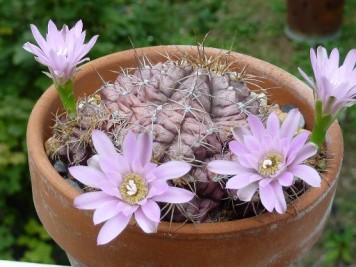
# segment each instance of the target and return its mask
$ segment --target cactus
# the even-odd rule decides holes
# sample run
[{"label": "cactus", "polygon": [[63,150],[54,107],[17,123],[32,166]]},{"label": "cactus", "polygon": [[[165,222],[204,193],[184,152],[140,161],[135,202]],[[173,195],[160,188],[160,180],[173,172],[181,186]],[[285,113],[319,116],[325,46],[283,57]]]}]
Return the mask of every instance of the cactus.
[{"label": "cactus", "polygon": [[123,69],[113,83],[106,83],[92,96],[77,103],[77,118],[72,120],[64,116],[57,116],[53,136],[46,143],[47,153],[54,159],[59,159],[71,166],[85,161],[95,153],[90,140],[92,129],[99,129],[107,132],[119,151],[124,136],[130,130],[137,132],[148,131],[154,138],[153,153],[155,161],[164,162],[174,159],[189,162],[193,167],[188,175],[173,180],[174,185],[189,188],[196,193],[196,197],[190,202],[183,205],[162,207],[166,220],[202,222],[214,220],[214,211],[225,208],[225,199],[230,197],[224,186],[225,177],[208,172],[205,165],[212,160],[232,157],[226,146],[231,139],[231,128],[240,125],[245,125],[248,113],[263,115],[267,102],[264,90],[251,92],[248,87],[250,83],[258,82],[258,78],[248,74],[245,68],[241,70],[233,69],[231,63],[235,59],[227,53],[221,53],[212,57],[206,56],[203,45],[197,45],[197,57],[192,57],[180,52],[174,57],[166,55],[166,62],[153,63],[143,54],[136,69]]}]

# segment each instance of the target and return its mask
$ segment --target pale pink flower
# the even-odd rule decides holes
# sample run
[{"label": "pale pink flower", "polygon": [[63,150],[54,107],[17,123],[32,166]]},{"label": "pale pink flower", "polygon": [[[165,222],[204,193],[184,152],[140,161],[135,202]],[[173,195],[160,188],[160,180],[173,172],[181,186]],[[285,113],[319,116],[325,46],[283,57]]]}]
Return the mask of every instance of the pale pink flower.
[{"label": "pale pink flower", "polygon": [[[356,66],[355,68],[356,60],[356,49],[350,50],[345,59],[343,65],[339,66],[340,55],[338,49],[334,48],[331,52],[328,58],[327,50],[323,47],[319,46],[315,54],[314,48],[310,50],[310,57],[315,79],[315,82],[299,68],[299,71],[308,83],[315,89],[316,99],[320,99],[323,104],[323,113],[326,114],[330,113],[334,115],[337,114],[340,109],[344,107],[348,107],[352,105],[356,102]],[[333,100],[329,99],[332,97],[336,99]]]},{"label": "pale pink flower", "polygon": [[270,212],[275,209],[278,213],[284,213],[287,207],[285,198],[283,188],[292,186],[296,179],[300,178],[310,185],[316,187],[320,187],[321,179],[319,173],[313,168],[303,162],[317,152],[317,147],[310,142],[306,142],[309,136],[309,132],[303,132],[295,136],[298,125],[300,114],[297,109],[292,109],[280,127],[279,117],[274,113],[270,114],[267,120],[265,128],[259,117],[251,114],[248,118],[249,130],[245,128],[236,128],[233,132],[235,139],[229,143],[229,148],[237,157],[237,161],[219,160],[213,161],[208,164],[208,169],[213,172],[225,175],[235,175],[227,181],[226,188],[237,189],[237,196],[244,201],[250,201],[257,190],[263,205]]},{"label": "pale pink flower", "polygon": [[56,84],[62,85],[66,83],[69,79],[73,79],[76,72],[76,66],[81,63],[90,59],[84,57],[91,49],[95,43],[98,37],[97,35],[91,38],[91,40],[86,44],[84,44],[86,32],[82,31],[83,25],[82,21],[80,19],[73,28],[69,29],[67,25],[64,25],[62,29],[58,30],[55,24],[50,20],[48,23],[48,32],[45,40],[35,25],[31,25],[32,33],[38,45],[38,46],[28,42],[24,44],[23,48],[27,51],[35,55],[35,59],[42,64],[48,67],[50,72],[48,75],[53,79]]},{"label": "pale pink flower", "polygon": [[106,244],[120,234],[128,224],[133,214],[138,225],[147,233],[156,233],[161,214],[160,207],[156,202],[177,203],[189,202],[195,196],[191,191],[168,185],[167,180],[184,176],[190,171],[191,167],[188,163],[179,161],[170,161],[159,165],[151,162],[153,140],[149,135],[143,133],[136,136],[130,131],[126,136],[122,145],[122,155],[116,152],[115,148],[110,139],[105,133],[95,130],[92,136],[93,144],[98,154],[88,161],[89,166],[76,166],[68,169],[74,178],[86,185],[100,190],[100,191],[84,193],[76,198],[74,204],[78,209],[95,209],[93,218],[94,224],[105,222],[100,231],[97,240],[98,244]]}]

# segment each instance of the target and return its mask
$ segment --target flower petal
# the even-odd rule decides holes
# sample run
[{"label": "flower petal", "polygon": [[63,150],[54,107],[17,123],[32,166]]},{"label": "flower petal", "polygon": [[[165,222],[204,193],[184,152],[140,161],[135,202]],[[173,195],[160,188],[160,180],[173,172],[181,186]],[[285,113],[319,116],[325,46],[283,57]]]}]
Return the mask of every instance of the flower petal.
[{"label": "flower petal", "polygon": [[261,153],[256,153],[256,151],[251,151],[248,153],[239,155],[238,159],[240,166],[241,164],[241,169],[252,169],[257,170],[258,168],[258,161],[259,163],[258,155],[259,157]]},{"label": "flower petal", "polygon": [[270,212],[272,212],[275,206],[275,201],[276,203],[275,197],[274,190],[270,183],[265,186],[266,187],[259,186],[259,193],[261,201],[264,207]]},{"label": "flower petal", "polygon": [[266,130],[268,135],[273,136],[279,136],[280,128],[280,123],[278,118],[275,112],[271,112],[267,119],[267,123]]},{"label": "flower petal", "polygon": [[117,209],[121,211],[120,212],[126,216],[130,216],[130,218],[135,211],[136,213],[136,210],[140,207],[139,205],[135,205],[133,206],[126,203],[122,201],[123,202],[119,202],[117,206]]},{"label": "flower petal", "polygon": [[[233,189],[239,189],[243,188],[247,186],[251,183],[251,180],[250,177],[252,176],[256,177],[257,176],[252,173],[244,173],[233,176],[229,179],[226,184],[226,188]],[[259,178],[262,179],[262,178],[263,177]],[[254,181],[252,181],[252,182],[256,182]]]},{"label": "flower petal", "polygon": [[142,230],[146,233],[155,233],[157,232],[158,222],[153,221],[148,218],[143,212],[141,209],[139,209],[134,213],[135,215],[135,217],[136,221]]},{"label": "flower petal", "polygon": [[181,177],[185,175],[190,171],[191,167],[191,165],[185,162],[181,161],[170,161],[160,165],[156,168],[152,171],[154,172],[151,173],[155,175],[157,179],[168,180]]},{"label": "flower petal", "polygon": [[118,186],[117,186],[112,183],[107,179],[103,180],[101,180],[98,184],[98,188],[102,190],[104,192],[109,195],[114,196],[121,199],[122,198],[119,190]]},{"label": "flower petal", "polygon": [[130,164],[127,159],[123,156],[119,154],[116,154],[115,157],[101,157],[100,161],[99,161],[102,167],[103,171],[105,171],[105,172],[108,177],[108,173],[117,173],[123,175],[129,172],[133,172]]},{"label": "flower petal", "polygon": [[128,159],[129,162],[132,162],[136,157],[137,159],[137,142],[135,134],[131,131],[129,131],[126,135],[123,141],[122,148],[124,157]]},{"label": "flower petal", "polygon": [[114,217],[115,216],[119,213],[119,210],[117,208],[118,201],[116,198],[115,200],[108,202],[105,203],[97,208],[94,213],[93,217],[93,221],[95,225],[103,222]]},{"label": "flower petal", "polygon": [[339,63],[339,52],[337,48],[334,48],[331,52],[329,57],[329,61],[334,64],[338,67]]},{"label": "flower petal", "polygon": [[145,133],[142,133],[138,135],[137,142],[137,152],[142,164],[142,166],[144,166],[151,161],[152,155],[152,150],[153,140],[151,136],[149,134]]},{"label": "flower petal", "polygon": [[149,162],[151,163],[147,163],[143,168],[143,172],[145,175],[146,182],[150,182],[156,179],[156,177],[152,174],[155,169],[157,168],[158,164],[153,163]]},{"label": "flower petal", "polygon": [[314,187],[320,187],[321,183],[321,181],[320,174],[313,168],[309,166],[302,164],[300,165],[296,165],[289,168],[288,171],[290,172],[295,176],[303,180],[310,185]]},{"label": "flower petal", "polygon": [[208,163],[207,167],[209,171],[219,174],[231,175],[236,174],[240,172],[242,168],[245,169],[245,168],[241,166],[238,162],[234,161],[222,160],[216,160]]},{"label": "flower petal", "polygon": [[314,82],[311,76],[310,78],[302,69],[298,67],[298,70],[299,72],[302,76],[309,84],[314,90],[316,87]]},{"label": "flower petal", "polygon": [[303,132],[294,137],[290,143],[288,151],[286,154],[286,164],[289,165],[292,163],[299,152],[299,151],[305,144],[305,143],[310,135],[310,133],[308,130],[307,132]]},{"label": "flower petal", "polygon": [[145,176],[144,172],[144,168],[143,167],[140,159],[139,158],[135,158],[131,163],[131,168],[133,172],[141,176]]},{"label": "flower petal", "polygon": [[261,187],[265,187],[270,184],[273,180],[269,178],[263,178],[265,179],[261,179],[259,182],[259,186]]},{"label": "flower petal", "polygon": [[91,187],[98,188],[99,188],[99,184],[102,180],[106,180],[106,178],[104,173],[94,168],[86,166],[75,166],[68,168],[68,169],[70,173],[75,179],[84,184]]},{"label": "flower petal", "polygon": [[119,185],[122,181],[122,176],[120,170],[118,170],[119,166],[118,162],[114,158],[106,157],[101,157],[99,161],[100,165],[100,169],[104,172],[107,178],[107,180],[111,182],[113,186],[118,187]]},{"label": "flower petal", "polygon": [[77,60],[78,60],[84,57],[92,48],[95,44],[99,36],[100,35],[96,35],[92,37],[86,45],[84,45],[85,47],[85,49],[83,49],[77,58]]},{"label": "flower petal", "polygon": [[316,154],[318,149],[316,145],[311,142],[310,142],[306,144],[298,151],[291,165],[295,165],[299,164],[303,162],[307,159],[315,155]]},{"label": "flower petal", "polygon": [[48,60],[47,56],[43,53],[43,51],[36,46],[28,42],[26,42],[23,46],[24,49],[29,52],[33,54],[38,57],[39,57],[38,61],[41,61],[42,64],[46,65],[48,64]]},{"label": "flower petal", "polygon": [[298,109],[293,109],[289,111],[287,116],[283,122],[280,129],[281,137],[288,138],[286,139],[291,140],[294,135],[295,135],[296,131],[297,130],[301,115]]},{"label": "flower petal", "polygon": [[345,67],[346,71],[346,72],[351,71],[355,68],[356,56],[356,49],[353,49],[349,51],[345,58],[343,65]]},{"label": "flower petal", "polygon": [[46,51],[47,49],[47,43],[43,37],[40,33],[38,29],[35,25],[32,24],[30,25],[33,36],[35,39],[37,43],[41,49],[41,50]]},{"label": "flower petal", "polygon": [[97,152],[100,156],[105,156],[112,157],[114,158],[117,153],[115,148],[113,144],[111,139],[103,132],[98,130],[94,130],[92,134],[92,138],[93,144]]},{"label": "flower petal", "polygon": [[170,186],[169,186],[166,191],[162,194],[158,195],[152,197],[152,200],[159,202],[170,203],[184,203],[190,201],[194,196],[194,194],[190,191],[181,188]]},{"label": "flower petal", "polygon": [[252,183],[247,186],[242,188],[238,190],[237,191],[237,195],[240,200],[245,201],[250,201],[253,196],[255,193],[258,187],[258,183],[256,182],[254,183]]},{"label": "flower petal", "polygon": [[242,142],[244,134],[245,135],[250,135],[251,133],[247,130],[246,126],[237,126],[232,129],[232,133],[235,139],[236,140],[240,142]]},{"label": "flower petal", "polygon": [[249,152],[243,144],[243,140],[241,139],[242,140],[241,142],[237,141],[234,140],[229,142],[229,149],[236,155],[244,154],[245,153],[249,153]]},{"label": "flower petal", "polygon": [[258,139],[251,135],[245,135],[243,139],[245,146],[249,151],[250,152],[258,151],[260,148],[260,141],[259,143]]},{"label": "flower petal", "polygon": [[160,208],[156,202],[150,199],[147,199],[147,201],[143,206],[142,204],[141,209],[147,218],[152,221],[156,222],[160,222],[161,211]]},{"label": "flower petal", "polygon": [[148,199],[154,196],[163,194],[168,188],[169,186],[166,181],[162,180],[156,180],[149,182],[149,191],[147,195],[147,197]]},{"label": "flower petal", "polygon": [[79,209],[83,209],[87,210],[96,209],[100,206],[112,201],[116,199],[115,197],[108,195],[104,192],[100,191],[95,191],[97,192],[89,192],[82,194],[75,198],[74,202],[74,206]]},{"label": "flower petal", "polygon": [[97,239],[97,243],[98,245],[102,245],[107,243],[111,241],[115,238],[125,229],[129,222],[131,218],[131,216],[126,216],[122,214],[119,214],[114,217],[106,221],[100,231]]},{"label": "flower petal", "polygon": [[99,160],[99,155],[95,155],[93,156],[87,160],[87,166],[94,168],[100,171],[102,171],[100,167]]},{"label": "flower petal", "polygon": [[248,117],[248,121],[251,131],[253,135],[254,136],[259,139],[263,139],[261,138],[265,135],[266,131],[263,124],[261,120],[258,116],[254,115],[249,115]]},{"label": "flower petal", "polygon": [[275,182],[271,184],[271,185],[273,189],[275,198],[275,209],[278,213],[283,214],[284,214],[287,208],[287,206],[283,191],[282,186],[277,182]]},{"label": "flower petal", "polygon": [[279,176],[278,181],[280,184],[280,185],[288,187],[292,185],[294,180],[294,177],[292,173],[288,172],[285,172]]}]

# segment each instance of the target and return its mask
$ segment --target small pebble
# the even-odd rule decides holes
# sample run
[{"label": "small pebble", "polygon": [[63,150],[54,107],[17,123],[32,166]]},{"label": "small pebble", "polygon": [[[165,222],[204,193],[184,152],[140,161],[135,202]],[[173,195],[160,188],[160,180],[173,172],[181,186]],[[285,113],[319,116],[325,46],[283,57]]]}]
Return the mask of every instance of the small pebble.
[{"label": "small pebble", "polygon": [[71,179],[65,179],[65,181],[66,181],[75,188],[81,192],[84,192],[82,188],[81,190],[81,188],[77,182]]},{"label": "small pebble", "polygon": [[68,173],[68,171],[67,167],[62,161],[58,160],[56,161],[55,161],[54,165],[53,165],[57,172],[63,176],[64,175]]},{"label": "small pebble", "polygon": [[283,106],[281,109],[281,111],[287,113],[291,110],[298,107],[296,107],[296,106],[288,104],[288,105]]}]

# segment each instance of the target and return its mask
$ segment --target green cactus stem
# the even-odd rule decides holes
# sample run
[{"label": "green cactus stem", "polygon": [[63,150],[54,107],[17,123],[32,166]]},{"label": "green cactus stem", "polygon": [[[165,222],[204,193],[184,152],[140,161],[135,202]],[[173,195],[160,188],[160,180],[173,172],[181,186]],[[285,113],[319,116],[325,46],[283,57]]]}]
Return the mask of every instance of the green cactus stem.
[{"label": "green cactus stem", "polygon": [[324,114],[325,110],[323,114],[323,105],[321,100],[316,100],[315,103],[315,119],[313,128],[310,140],[312,142],[320,148],[322,145],[325,139],[327,130],[331,125],[335,119],[335,116],[333,116],[329,113]]},{"label": "green cactus stem", "polygon": [[65,84],[61,85],[57,84],[55,85],[56,89],[60,96],[61,101],[69,117],[74,118],[76,117],[76,104],[74,94],[74,81],[70,78]]}]

